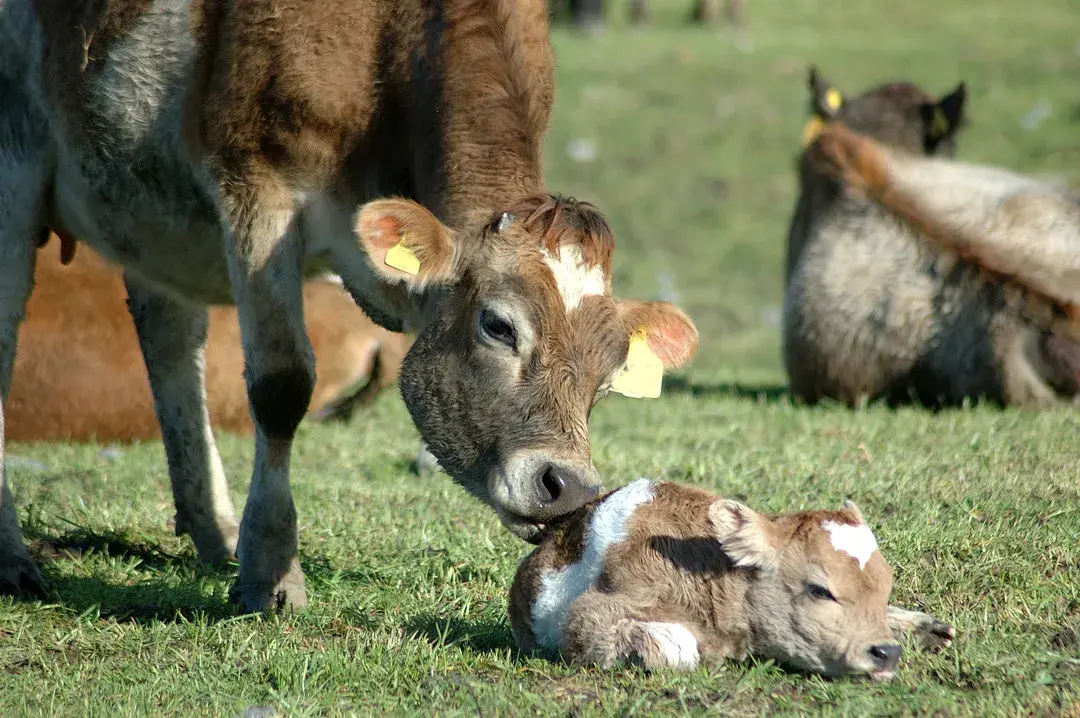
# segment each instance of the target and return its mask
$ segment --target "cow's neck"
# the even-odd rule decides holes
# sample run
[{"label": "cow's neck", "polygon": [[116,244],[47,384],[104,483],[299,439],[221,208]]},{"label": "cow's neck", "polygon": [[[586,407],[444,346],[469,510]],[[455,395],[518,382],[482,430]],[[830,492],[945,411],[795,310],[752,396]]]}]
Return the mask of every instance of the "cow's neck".
[{"label": "cow's neck", "polygon": [[421,202],[432,208],[444,223],[467,236],[475,236],[478,225],[525,195],[543,190],[541,147],[551,106],[552,65],[545,16],[531,17],[545,7],[541,2],[451,0],[439,6],[440,48],[427,56],[420,75],[441,78],[438,83],[413,82],[413,91],[424,95],[414,111],[428,114],[440,130],[427,136],[414,172],[422,176],[414,184]]}]

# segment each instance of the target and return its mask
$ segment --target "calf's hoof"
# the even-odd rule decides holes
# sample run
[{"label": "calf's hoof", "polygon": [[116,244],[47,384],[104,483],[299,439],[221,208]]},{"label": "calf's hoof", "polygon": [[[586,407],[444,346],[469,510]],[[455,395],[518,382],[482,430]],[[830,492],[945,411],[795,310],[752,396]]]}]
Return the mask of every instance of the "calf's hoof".
[{"label": "calf's hoof", "polygon": [[887,611],[887,622],[898,640],[908,635],[922,651],[936,651],[950,647],[956,633],[955,629],[950,625],[928,614],[899,608],[891,605]]},{"label": "calf's hoof", "polygon": [[298,566],[275,583],[238,580],[230,591],[230,600],[245,613],[261,613],[269,615],[293,609],[301,609],[307,607],[307,598],[304,577]]},{"label": "calf's hoof", "polygon": [[0,559],[0,594],[16,596],[20,598],[43,599],[47,596],[48,586],[35,562],[27,556],[8,556]]},{"label": "calf's hoof", "polygon": [[917,622],[910,630],[909,634],[921,650],[935,652],[949,648],[956,634],[955,629],[950,625],[937,619],[932,616],[926,615],[924,620]]}]

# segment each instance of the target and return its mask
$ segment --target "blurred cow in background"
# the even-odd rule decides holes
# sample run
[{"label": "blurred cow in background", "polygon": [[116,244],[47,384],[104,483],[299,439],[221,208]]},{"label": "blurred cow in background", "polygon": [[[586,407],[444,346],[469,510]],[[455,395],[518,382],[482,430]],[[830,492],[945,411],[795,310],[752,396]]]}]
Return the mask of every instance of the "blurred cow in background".
[{"label": "blurred cow in background", "polygon": [[[741,25],[742,17],[742,0],[694,0],[690,15],[692,21],[698,23],[710,23],[718,20],[723,12],[730,24],[737,26]],[[606,0],[569,0],[568,6],[571,20],[577,28],[588,31],[595,31],[603,25],[606,4]],[[652,17],[651,0],[630,0],[628,4],[631,23],[638,24],[650,21]]]},{"label": "blurred cow in background", "polygon": [[1073,197],[1055,187],[999,169],[965,164],[953,159],[958,131],[963,124],[966,90],[963,84],[938,99],[907,81],[883,85],[848,100],[812,69],[810,73],[811,117],[803,140],[809,144],[799,163],[800,193],[789,232],[782,349],[794,396],[811,403],[828,398],[851,404],[880,398],[895,404],[915,400],[929,406],[951,405],[982,398],[1008,405],[1050,405],[1075,398],[1080,390],[1080,346],[1072,315],[1080,299],[1080,208]]},{"label": "blurred cow in background", "polygon": [[[128,310],[122,272],[83,245],[69,266],[62,266],[60,256],[51,251],[38,252],[34,291],[27,306],[27,318],[21,329],[7,416],[7,438],[24,442],[66,440],[123,442],[160,437],[145,364]],[[395,382],[411,339],[376,326],[336,282],[324,279],[309,281],[303,289],[305,318],[316,358],[317,377],[308,417],[347,418],[355,407],[368,404],[379,391]],[[253,429],[243,375],[243,358],[236,308],[211,307],[205,361],[207,405],[213,427],[234,433],[251,434]]]}]

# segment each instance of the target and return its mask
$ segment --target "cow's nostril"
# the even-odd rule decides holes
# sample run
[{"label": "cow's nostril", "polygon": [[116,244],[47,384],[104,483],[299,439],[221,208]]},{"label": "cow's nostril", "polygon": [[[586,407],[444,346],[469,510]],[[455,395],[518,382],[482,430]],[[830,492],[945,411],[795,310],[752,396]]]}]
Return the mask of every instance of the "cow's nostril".
[{"label": "cow's nostril", "polygon": [[869,650],[869,654],[879,669],[888,669],[895,668],[899,661],[901,655],[902,649],[899,644],[891,643],[872,645]]},{"label": "cow's nostril", "polygon": [[560,474],[557,468],[549,465],[542,474],[541,483],[541,503],[550,505],[558,501],[565,486],[565,480]]}]

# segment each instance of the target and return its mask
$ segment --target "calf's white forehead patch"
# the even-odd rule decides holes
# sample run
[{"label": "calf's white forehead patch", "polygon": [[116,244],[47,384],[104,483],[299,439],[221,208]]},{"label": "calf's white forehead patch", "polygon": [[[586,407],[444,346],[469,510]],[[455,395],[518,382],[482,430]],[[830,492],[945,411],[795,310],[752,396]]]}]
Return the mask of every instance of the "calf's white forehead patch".
[{"label": "calf's white forehead patch", "polygon": [[542,250],[546,262],[553,273],[567,313],[576,308],[586,296],[600,296],[605,294],[605,277],[601,265],[586,266],[582,259],[580,248],[575,245],[559,247],[558,258],[546,250]]},{"label": "calf's white forehead patch", "polygon": [[847,554],[855,559],[859,564],[860,570],[864,569],[871,556],[878,548],[875,536],[871,530],[866,524],[852,525],[844,523],[829,521],[822,522],[822,528],[829,534],[832,545],[836,550]]},{"label": "calf's white forehead patch", "polygon": [[640,479],[610,494],[593,512],[585,534],[581,560],[557,570],[545,571],[541,578],[541,588],[531,608],[533,632],[539,644],[549,650],[557,650],[562,644],[562,623],[572,602],[596,583],[601,573],[608,548],[627,539],[627,524],[636,509],[653,498],[653,483],[647,479]]}]

